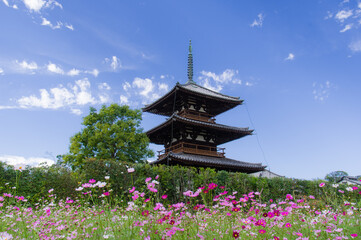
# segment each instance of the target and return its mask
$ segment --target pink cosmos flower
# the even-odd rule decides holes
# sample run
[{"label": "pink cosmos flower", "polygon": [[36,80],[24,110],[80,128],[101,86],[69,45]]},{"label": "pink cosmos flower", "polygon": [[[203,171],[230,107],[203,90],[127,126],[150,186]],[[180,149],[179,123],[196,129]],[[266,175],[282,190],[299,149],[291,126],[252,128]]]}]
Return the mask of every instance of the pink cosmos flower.
[{"label": "pink cosmos flower", "polygon": [[128,170],[128,173],[131,173],[135,171],[135,169],[133,168],[128,168],[127,172]]},{"label": "pink cosmos flower", "polygon": [[134,201],[139,198],[139,195],[135,194],[136,195],[132,196],[133,201]]},{"label": "pink cosmos flower", "polygon": [[324,187],[325,185],[325,183],[323,182],[319,184],[319,187]]},{"label": "pink cosmos flower", "polygon": [[292,225],[290,223],[286,223],[285,226],[287,228],[291,227]]},{"label": "pink cosmos flower", "polygon": [[158,175],[155,177],[156,181],[159,177],[159,175]]},{"label": "pink cosmos flower", "polygon": [[164,195],[160,198],[165,199],[167,198],[167,195]]},{"label": "pink cosmos flower", "polygon": [[151,181],[152,178],[148,177],[150,178],[146,178],[145,181],[146,183],[150,181]]},{"label": "pink cosmos flower", "polygon": [[312,195],[310,195],[309,197],[310,199],[314,199],[316,198]]},{"label": "pink cosmos flower", "polygon": [[49,193],[53,192],[54,189],[51,189],[47,192]]},{"label": "pink cosmos flower", "polygon": [[262,229],[261,230],[260,228],[259,233],[262,234],[266,233],[266,230]]},{"label": "pink cosmos flower", "polygon": [[13,236],[10,234],[6,232],[0,232],[0,239],[10,239],[8,240],[13,239]]},{"label": "pink cosmos flower", "polygon": [[129,190],[129,193],[133,193],[135,191],[135,187],[133,185],[132,189]]},{"label": "pink cosmos flower", "polygon": [[149,215],[149,211],[147,210],[146,210],[142,212],[143,217],[144,216],[148,216]]},{"label": "pink cosmos flower", "polygon": [[96,180],[94,179],[90,179],[89,182],[90,183],[92,184],[96,182]]},{"label": "pink cosmos flower", "polygon": [[354,233],[356,234],[351,234],[351,237],[354,238],[358,236],[358,234]]},{"label": "pink cosmos flower", "polygon": [[148,198],[144,200],[145,203],[150,201],[150,199]]},{"label": "pink cosmos flower", "polygon": [[108,192],[104,192],[103,195],[105,196],[109,196],[111,194]]},{"label": "pink cosmos flower", "polygon": [[287,199],[292,200],[293,200],[293,198],[291,194],[287,194],[286,197]]}]

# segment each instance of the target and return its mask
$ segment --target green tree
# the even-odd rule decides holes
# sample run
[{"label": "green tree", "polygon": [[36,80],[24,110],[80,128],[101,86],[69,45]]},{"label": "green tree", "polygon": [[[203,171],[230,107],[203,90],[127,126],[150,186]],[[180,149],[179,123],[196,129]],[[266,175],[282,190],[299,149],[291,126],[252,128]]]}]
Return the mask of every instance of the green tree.
[{"label": "green tree", "polygon": [[117,161],[123,161],[136,163],[145,162],[146,158],[154,156],[154,153],[148,148],[149,140],[140,125],[142,119],[140,110],[131,110],[128,106],[115,104],[112,104],[108,107],[103,105],[99,112],[91,106],[89,115],[83,118],[82,125],[86,126],[80,132],[75,134],[70,140],[70,146],[69,153],[62,156],[65,163],[70,165],[74,168],[81,167],[85,160],[90,158],[101,159],[109,159]]},{"label": "green tree", "polygon": [[332,172],[326,175],[325,179],[330,182],[336,182],[340,180],[341,180],[342,177],[347,176],[348,176],[348,173],[343,171],[335,171],[333,172]]}]

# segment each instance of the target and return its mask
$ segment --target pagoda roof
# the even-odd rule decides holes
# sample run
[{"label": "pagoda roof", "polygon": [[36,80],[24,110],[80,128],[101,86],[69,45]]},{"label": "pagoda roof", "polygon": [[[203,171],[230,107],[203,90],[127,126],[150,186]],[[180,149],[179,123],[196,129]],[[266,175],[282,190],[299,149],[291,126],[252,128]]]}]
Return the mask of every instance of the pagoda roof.
[{"label": "pagoda roof", "polygon": [[[162,142],[158,142],[154,139],[153,139],[151,135],[157,135],[155,136],[161,135],[159,131],[164,132],[163,129],[167,127],[173,122],[179,122],[184,123],[188,125],[195,126],[193,125],[209,129],[216,130],[223,132],[224,137],[222,142],[218,142],[217,144],[222,144],[229,141],[248,135],[251,135],[253,131],[248,128],[242,128],[230,126],[214,123],[195,120],[179,116],[180,115],[174,114],[170,117],[166,120],[166,121],[159,125],[147,131],[146,133],[152,142],[158,144],[162,144]],[[233,134],[228,134],[230,133],[235,133]]]},{"label": "pagoda roof", "polygon": [[237,102],[242,103],[243,100],[239,100],[241,99],[238,97],[234,97],[226,95],[223,94],[209,89],[199,85],[193,82],[189,82],[185,84],[181,84],[177,83],[177,86],[182,89],[187,90],[194,93],[199,94],[212,98],[222,99],[228,101]]},{"label": "pagoda roof", "polygon": [[145,106],[142,110],[145,112],[150,112],[156,114],[162,115],[169,116],[173,113],[173,103],[175,99],[174,93],[178,91],[190,94],[191,95],[201,97],[208,100],[212,99],[211,100],[222,103],[223,108],[212,109],[215,116],[234,107],[238,105],[242,104],[243,100],[238,97],[234,97],[223,94],[209,89],[199,85],[193,82],[187,82],[186,84],[182,84],[178,83],[167,93],[163,96],[154,102]]},{"label": "pagoda roof", "polygon": [[158,160],[152,162],[149,164],[162,164],[177,165],[182,165],[198,167],[208,167],[215,168],[219,170],[238,171],[249,173],[252,173],[264,170],[267,166],[264,166],[260,163],[252,163],[240,161],[228,158],[223,158],[207,156],[191,154],[183,153],[176,153],[170,152],[162,158]]}]

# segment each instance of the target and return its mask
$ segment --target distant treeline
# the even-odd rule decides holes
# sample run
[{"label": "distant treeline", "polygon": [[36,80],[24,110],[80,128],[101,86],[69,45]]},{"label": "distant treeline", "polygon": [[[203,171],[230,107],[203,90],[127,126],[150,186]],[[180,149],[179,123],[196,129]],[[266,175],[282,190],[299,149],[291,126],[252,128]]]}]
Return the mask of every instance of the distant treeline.
[{"label": "distant treeline", "polygon": [[[329,183],[323,188],[318,187],[322,180],[305,180],[285,178],[275,178],[271,179],[254,177],[248,174],[223,171],[217,171],[213,169],[198,169],[190,167],[172,166],[152,166],[148,164],[137,164],[121,163],[113,161],[91,159],[86,161],[81,170],[74,171],[64,166],[60,165],[33,167],[28,167],[21,172],[4,163],[0,162],[0,194],[7,192],[9,187],[15,186],[18,178],[18,183],[17,196],[23,196],[28,199],[29,203],[34,203],[48,195],[48,189],[54,189],[53,193],[57,195],[58,199],[64,199],[68,197],[73,197],[78,194],[75,190],[82,183],[86,183],[90,179],[105,181],[105,176],[109,176],[108,185],[108,191],[111,187],[113,196],[128,201],[129,199],[129,189],[134,186],[138,191],[145,190],[145,179],[149,177],[153,179],[158,176],[159,185],[157,194],[162,195],[166,194],[169,197],[164,201],[173,203],[185,201],[185,197],[182,193],[188,190],[196,191],[198,187],[204,186],[211,183],[226,187],[216,191],[222,191],[227,190],[230,194],[235,191],[242,194],[246,194],[250,192],[261,192],[261,199],[265,201],[280,199],[284,199],[287,194],[291,194],[295,197],[302,197],[312,195],[320,199],[326,189],[333,190]],[[128,173],[128,168],[133,168],[136,170],[132,173]]]}]

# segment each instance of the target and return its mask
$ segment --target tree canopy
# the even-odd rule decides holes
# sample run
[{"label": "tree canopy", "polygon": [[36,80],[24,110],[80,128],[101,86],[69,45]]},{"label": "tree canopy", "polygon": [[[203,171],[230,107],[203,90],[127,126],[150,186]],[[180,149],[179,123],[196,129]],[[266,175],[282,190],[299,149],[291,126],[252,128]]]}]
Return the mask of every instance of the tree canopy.
[{"label": "tree canopy", "polygon": [[140,125],[142,118],[142,114],[140,110],[133,110],[125,105],[112,104],[108,107],[102,106],[99,112],[91,106],[89,115],[83,118],[82,124],[84,127],[80,132],[71,137],[69,153],[62,156],[65,163],[69,164],[74,168],[80,167],[88,158],[102,159],[131,162],[145,162],[146,158],[154,156],[154,153],[148,148],[149,140]]},{"label": "tree canopy", "polygon": [[348,176],[348,173],[343,171],[336,171],[332,172],[326,175],[325,179],[329,181],[330,182],[336,182],[340,180],[341,180],[342,177],[347,176]]}]

